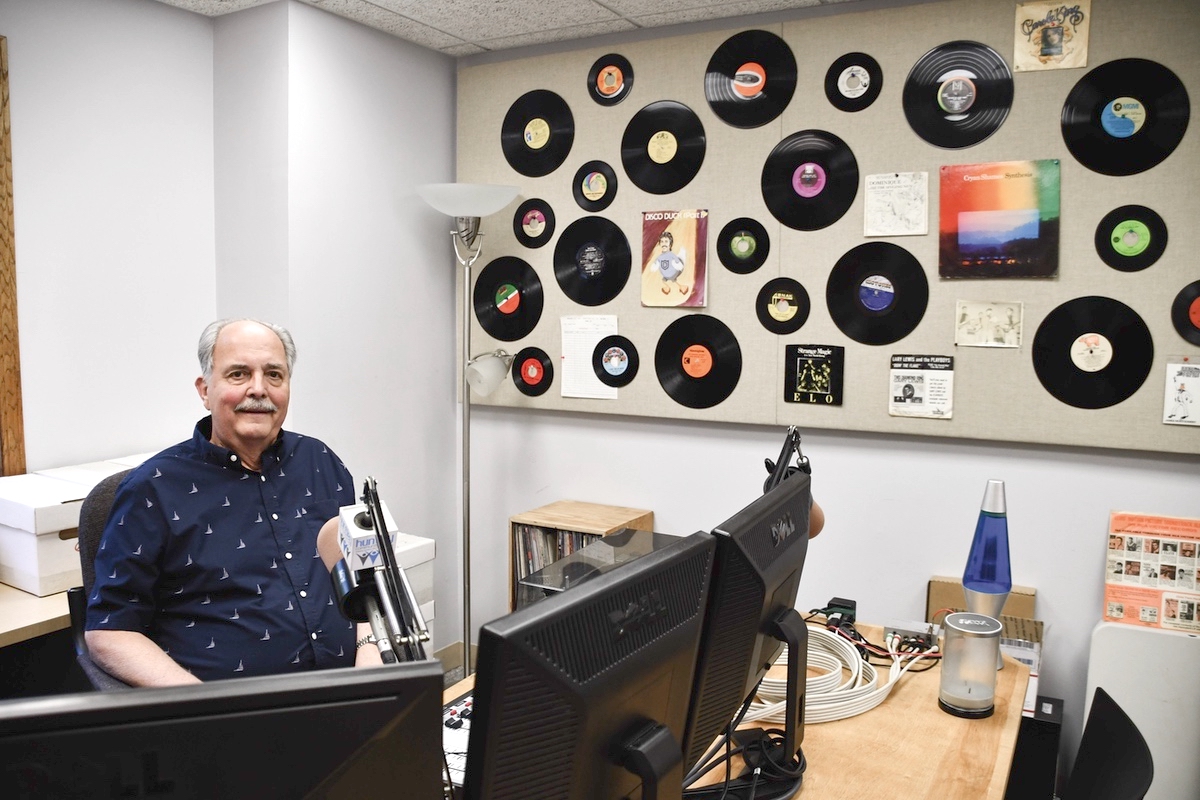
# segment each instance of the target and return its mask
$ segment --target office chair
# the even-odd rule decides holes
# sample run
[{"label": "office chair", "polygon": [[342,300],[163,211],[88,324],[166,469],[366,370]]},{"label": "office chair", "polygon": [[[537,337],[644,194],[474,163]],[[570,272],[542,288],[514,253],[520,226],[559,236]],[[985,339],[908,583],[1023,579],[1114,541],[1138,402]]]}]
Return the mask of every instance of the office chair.
[{"label": "office chair", "polygon": [[1153,759],[1143,736],[1130,718],[1102,688],[1097,687],[1084,729],[1076,759],[1065,791],[1060,800],[1143,800],[1153,780]]},{"label": "office chair", "polygon": [[125,470],[103,479],[92,489],[82,503],[78,527],[78,542],[83,581],[83,586],[68,589],[68,602],[72,633],[78,663],[93,687],[101,691],[128,687],[125,683],[106,672],[91,660],[84,634],[88,600],[95,581],[94,561],[99,542],[113,504],[116,489],[130,470]]}]

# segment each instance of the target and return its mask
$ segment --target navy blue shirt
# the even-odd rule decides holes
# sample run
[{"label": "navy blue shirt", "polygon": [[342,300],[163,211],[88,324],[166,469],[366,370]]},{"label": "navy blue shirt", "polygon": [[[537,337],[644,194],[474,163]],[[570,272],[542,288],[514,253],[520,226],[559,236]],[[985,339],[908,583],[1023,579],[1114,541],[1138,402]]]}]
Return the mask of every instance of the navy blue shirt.
[{"label": "navy blue shirt", "polygon": [[95,560],[96,579],[87,614],[88,630],[126,630],[145,633],[177,662],[202,680],[354,665],[355,626],[337,610],[330,576],[316,549],[316,536],[322,525],[355,500],[352,476],[334,453],[320,441],[283,430],[261,458],[261,473],[245,468],[236,453],[210,443],[210,416],[198,422],[193,437],[154,456],[132,471],[120,485]]}]

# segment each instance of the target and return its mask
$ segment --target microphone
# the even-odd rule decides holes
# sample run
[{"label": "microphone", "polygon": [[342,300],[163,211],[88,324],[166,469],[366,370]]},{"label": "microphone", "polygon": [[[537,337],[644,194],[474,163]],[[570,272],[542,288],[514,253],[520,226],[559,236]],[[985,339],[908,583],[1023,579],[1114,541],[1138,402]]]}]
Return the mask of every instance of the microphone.
[{"label": "microphone", "polygon": [[354,622],[369,622],[383,662],[387,664],[396,663],[398,659],[387,631],[385,622],[377,601],[372,593],[374,586],[372,582],[360,582],[357,575],[350,569],[343,557],[339,534],[341,516],[339,512],[339,517],[328,521],[322,526],[317,538],[317,549],[326,568],[330,570],[339,609],[346,618]]}]

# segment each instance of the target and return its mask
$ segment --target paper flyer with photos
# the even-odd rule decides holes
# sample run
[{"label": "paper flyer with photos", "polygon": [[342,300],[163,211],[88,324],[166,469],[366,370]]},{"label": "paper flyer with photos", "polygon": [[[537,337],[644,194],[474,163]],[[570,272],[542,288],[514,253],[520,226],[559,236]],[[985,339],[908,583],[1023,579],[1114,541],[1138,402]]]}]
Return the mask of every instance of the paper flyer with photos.
[{"label": "paper flyer with photos", "polygon": [[1017,71],[1029,71],[1087,67],[1088,39],[1091,18],[1091,0],[1077,0],[1073,2],[1038,0],[1017,5],[1015,27],[1013,69]]},{"label": "paper flyer with photos", "polygon": [[953,357],[932,355],[892,355],[889,377],[889,415],[894,416],[951,419],[953,415]]},{"label": "paper flyer with photos", "polygon": [[1191,633],[1200,633],[1200,588],[1197,583],[1197,568],[1200,564],[1200,519],[1117,512],[1111,512],[1106,565],[1104,620]]},{"label": "paper flyer with photos", "polygon": [[701,308],[706,306],[706,274],[708,211],[703,209],[643,212],[643,224],[641,292],[642,305],[649,307],[676,307]]}]

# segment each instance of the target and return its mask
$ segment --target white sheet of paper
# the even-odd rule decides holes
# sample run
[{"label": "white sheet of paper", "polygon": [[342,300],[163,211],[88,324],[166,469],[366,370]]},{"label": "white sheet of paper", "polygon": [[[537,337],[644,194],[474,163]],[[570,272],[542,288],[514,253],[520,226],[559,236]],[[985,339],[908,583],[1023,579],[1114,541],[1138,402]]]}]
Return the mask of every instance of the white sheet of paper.
[{"label": "white sheet of paper", "polygon": [[596,345],[603,337],[617,334],[617,317],[613,315],[577,315],[561,317],[562,354],[560,391],[562,397],[605,399],[618,399],[618,389],[605,384],[596,377],[592,364],[592,355]]}]

